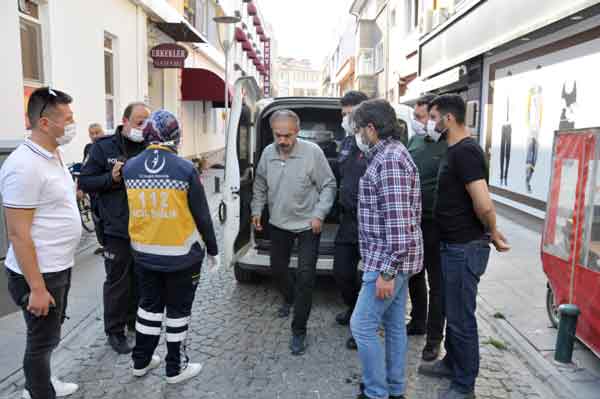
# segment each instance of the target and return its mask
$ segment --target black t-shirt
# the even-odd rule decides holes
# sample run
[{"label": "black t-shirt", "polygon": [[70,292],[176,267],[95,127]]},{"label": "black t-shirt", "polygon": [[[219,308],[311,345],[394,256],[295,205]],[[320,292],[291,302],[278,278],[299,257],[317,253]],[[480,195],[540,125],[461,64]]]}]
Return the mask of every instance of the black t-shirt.
[{"label": "black t-shirt", "polygon": [[448,148],[447,157],[441,162],[439,176],[435,216],[437,223],[440,228],[441,240],[450,243],[465,243],[482,238],[485,233],[484,227],[475,213],[472,200],[466,189],[466,184],[482,179],[488,180],[487,166],[483,151],[477,142],[473,138],[468,137]]}]

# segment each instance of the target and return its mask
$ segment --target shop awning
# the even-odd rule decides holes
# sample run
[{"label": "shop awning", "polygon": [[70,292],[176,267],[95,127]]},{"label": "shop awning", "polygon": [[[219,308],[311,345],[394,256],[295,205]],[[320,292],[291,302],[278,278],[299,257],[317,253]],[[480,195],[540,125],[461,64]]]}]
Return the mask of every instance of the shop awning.
[{"label": "shop awning", "polygon": [[246,33],[241,28],[237,27],[236,26],[235,33],[235,38],[237,42],[243,42],[248,40]]},{"label": "shop awning", "polygon": [[257,16],[259,15],[255,15],[253,19],[253,23],[255,27],[261,26],[261,22],[259,17]]},{"label": "shop awning", "polygon": [[164,22],[156,23],[157,27],[165,33],[176,41],[180,42],[203,43],[207,43],[207,42],[186,20],[181,22]]},{"label": "shop awning", "polygon": [[250,59],[256,60],[257,56],[256,52],[253,50],[252,50],[247,53],[249,54],[247,54]]},{"label": "shop awning", "polygon": [[247,41],[242,42],[242,49],[247,52],[252,51],[253,48],[251,42],[249,40],[245,40]]},{"label": "shop awning", "polygon": [[247,6],[247,10],[248,14],[252,16],[256,16],[257,14],[257,9],[254,3],[252,2],[253,1],[249,2]]},{"label": "shop awning", "polygon": [[[182,75],[182,101],[212,101],[217,106],[225,103],[225,82],[221,77],[213,72],[206,69],[196,68],[184,68]],[[233,95],[233,90],[229,85],[229,103]]]},{"label": "shop awning", "polygon": [[264,35],[260,35],[260,41],[263,42],[267,42],[271,40],[267,37],[267,36],[263,34]]},{"label": "shop awning", "polygon": [[259,36],[263,36],[264,34],[264,28],[263,30],[262,26],[258,26],[256,29],[256,31]]}]

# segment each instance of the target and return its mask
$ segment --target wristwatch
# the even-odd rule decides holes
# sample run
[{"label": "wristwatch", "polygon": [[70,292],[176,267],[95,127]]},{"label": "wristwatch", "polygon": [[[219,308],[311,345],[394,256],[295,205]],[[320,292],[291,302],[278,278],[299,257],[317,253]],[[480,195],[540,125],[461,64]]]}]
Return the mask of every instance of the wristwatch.
[{"label": "wristwatch", "polygon": [[388,282],[394,279],[395,277],[395,275],[385,272],[381,272],[380,275],[384,281]]}]

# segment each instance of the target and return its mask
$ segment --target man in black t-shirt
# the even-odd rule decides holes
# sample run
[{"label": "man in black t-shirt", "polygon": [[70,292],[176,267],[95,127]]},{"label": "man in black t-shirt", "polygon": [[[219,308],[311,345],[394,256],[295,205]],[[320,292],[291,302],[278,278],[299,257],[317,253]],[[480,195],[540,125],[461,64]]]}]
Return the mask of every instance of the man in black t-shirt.
[{"label": "man in black t-shirt", "polygon": [[479,369],[479,342],[475,312],[478,283],[487,266],[490,250],[489,245],[490,241],[500,253],[510,249],[506,240],[496,227],[496,212],[488,190],[488,169],[482,149],[464,125],[466,109],[464,100],[459,95],[443,95],[433,100],[430,106],[430,117],[436,124],[436,130],[446,135],[448,144],[447,156],[440,167],[435,213],[435,219],[439,226],[441,246],[441,263],[444,311],[447,321],[445,346],[447,354],[443,360],[419,367],[419,372],[426,375],[451,378],[452,382],[449,390],[441,399],[474,399],[474,388]]}]

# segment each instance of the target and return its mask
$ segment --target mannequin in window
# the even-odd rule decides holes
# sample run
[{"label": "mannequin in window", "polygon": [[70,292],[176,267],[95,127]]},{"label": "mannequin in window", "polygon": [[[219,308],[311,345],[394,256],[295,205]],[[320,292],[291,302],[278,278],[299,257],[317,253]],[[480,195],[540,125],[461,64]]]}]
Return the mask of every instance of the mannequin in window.
[{"label": "mannequin in window", "polygon": [[571,129],[575,129],[575,113],[577,105],[577,82],[574,80],[568,80],[563,83],[562,96],[561,94],[562,102],[562,107],[559,126],[559,130]]},{"label": "mannequin in window", "polygon": [[[506,103],[506,120],[502,127],[501,133],[500,156],[500,184],[503,185],[508,186],[507,178],[510,160],[511,145],[512,127],[510,121],[510,101],[507,96]],[[509,71],[509,75],[511,74]]]},{"label": "mannequin in window", "polygon": [[[526,188],[528,193],[532,193],[531,179],[534,173],[538,155],[539,145],[539,133],[542,125],[543,105],[543,98],[542,87],[538,85],[534,85],[528,90],[527,113],[527,119],[528,131],[526,159]],[[541,68],[539,65],[537,69]]]}]

